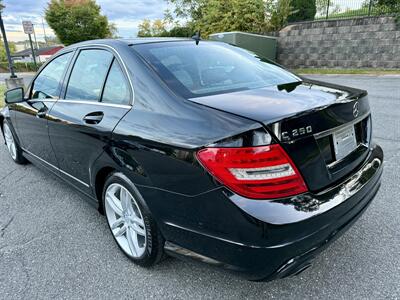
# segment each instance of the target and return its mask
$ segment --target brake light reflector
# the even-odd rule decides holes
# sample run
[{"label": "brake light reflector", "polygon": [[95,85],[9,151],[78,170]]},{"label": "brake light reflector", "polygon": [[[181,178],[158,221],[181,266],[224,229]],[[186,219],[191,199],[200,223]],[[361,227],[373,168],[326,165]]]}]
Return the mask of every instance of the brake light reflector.
[{"label": "brake light reflector", "polygon": [[201,150],[197,153],[197,157],[201,164],[217,179],[237,194],[250,198],[259,199],[269,199],[293,196],[307,191],[306,185],[299,172],[289,157],[281,147],[277,144],[265,146],[236,148],[206,148]]}]

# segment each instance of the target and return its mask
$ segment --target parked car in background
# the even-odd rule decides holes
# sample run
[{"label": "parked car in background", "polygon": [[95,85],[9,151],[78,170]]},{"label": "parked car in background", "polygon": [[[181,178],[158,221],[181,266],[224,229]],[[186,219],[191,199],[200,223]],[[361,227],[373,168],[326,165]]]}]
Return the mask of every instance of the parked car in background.
[{"label": "parked car in background", "polygon": [[197,259],[236,271],[253,280],[270,280],[300,273],[309,266],[310,260],[328,244],[346,230],[368,207],[380,187],[383,157],[382,149],[371,140],[372,124],[367,91],[303,79],[245,50],[222,43],[176,39],[90,40],[61,50],[42,67],[26,91],[19,87],[6,93],[7,106],[1,111],[0,123],[10,155],[16,163],[24,163],[28,160],[50,171],[79,190],[95,203],[106,217],[112,235],[123,252],[136,263],[147,268],[160,261],[164,253]]}]

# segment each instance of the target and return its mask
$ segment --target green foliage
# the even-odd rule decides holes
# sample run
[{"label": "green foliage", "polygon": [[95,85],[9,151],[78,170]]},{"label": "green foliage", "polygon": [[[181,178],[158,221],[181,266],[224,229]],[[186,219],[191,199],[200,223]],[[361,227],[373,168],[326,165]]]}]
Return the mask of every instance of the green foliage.
[{"label": "green foliage", "polygon": [[185,27],[187,31],[187,36],[196,31],[201,30],[203,38],[212,33],[230,31],[241,31],[257,33],[262,33],[266,31],[272,31],[279,30],[287,24],[287,18],[293,13],[293,9],[291,5],[291,0],[190,0],[166,0],[173,9],[166,11],[165,18],[167,22],[172,23],[177,20],[187,20]]},{"label": "green foliage", "polygon": [[[15,72],[36,72],[37,70],[33,62],[14,62],[13,64]],[[0,72],[8,72],[8,62],[3,62],[0,62]],[[38,68],[44,63],[37,63]]]},{"label": "green foliage", "polygon": [[138,34],[136,34],[140,37],[153,37],[168,36],[168,33],[165,26],[165,21],[158,19],[157,19],[152,22],[148,19],[145,19],[139,24],[138,29],[139,27]]},{"label": "green foliage", "polygon": [[278,31],[287,25],[288,18],[293,12],[293,8],[291,5],[291,0],[281,0],[277,1],[271,0],[265,2],[266,12],[266,31],[271,32]]},{"label": "green foliage", "polygon": [[173,11],[167,10],[166,13],[166,18],[169,22],[175,19],[186,19],[195,22],[203,17],[203,11],[208,4],[208,0],[166,0],[170,5],[174,7]]},{"label": "green foliage", "polygon": [[107,17],[100,14],[100,6],[93,0],[51,0],[45,12],[45,18],[50,27],[53,29],[59,39],[63,44],[68,45],[78,42],[88,40],[105,38],[110,36],[115,27],[110,29]]},{"label": "green foliage", "polygon": [[249,0],[245,1],[239,0],[209,0],[207,5],[202,9],[201,18],[194,23],[195,30],[201,29],[202,35],[207,36],[212,33],[227,31],[241,31],[258,33],[263,31],[265,23],[264,4],[263,0]]},{"label": "green foliage", "polygon": [[0,108],[4,107],[5,104],[4,99],[4,94],[6,90],[6,88],[5,84],[0,84]]},{"label": "green foliage", "polygon": [[194,31],[201,30],[203,36],[207,36],[211,33],[225,31],[235,31],[262,32],[265,24],[264,21],[265,17],[264,12],[264,0],[249,0],[245,1],[241,0],[166,0],[174,6],[173,12],[167,10],[166,19],[170,21],[177,19],[185,19],[189,21],[186,27],[192,28]]},{"label": "green foliage", "polygon": [[329,2],[329,13],[330,15],[339,13],[340,11],[340,6],[336,3],[335,3],[331,0],[316,0],[316,10],[318,15],[326,17],[326,16],[328,5]]},{"label": "green foliage", "polygon": [[[3,40],[1,38],[0,43],[0,61],[7,61],[7,57],[5,48]],[[12,55],[16,50],[16,48],[15,43],[11,42],[8,42],[9,48],[9,49]]]},{"label": "green foliage", "polygon": [[108,28],[109,30],[109,32],[106,37],[108,38],[112,38],[114,39],[119,38],[118,34],[118,30],[115,23],[109,22]]},{"label": "green foliage", "polygon": [[138,37],[190,37],[193,35],[193,31],[191,27],[184,26],[180,26],[177,23],[169,32],[166,28],[166,21],[164,20],[157,19],[152,22],[148,19],[144,19],[139,25]]},{"label": "green foliage", "polygon": [[317,10],[316,4],[316,0],[292,0],[291,2],[294,12],[289,16],[288,21],[290,22],[309,21],[314,20]]},{"label": "green foliage", "polygon": [[168,30],[167,36],[172,37],[192,37],[194,34],[194,32],[192,28],[185,26],[174,26],[169,32]]},{"label": "green foliage", "polygon": [[378,5],[381,5],[394,8],[399,7],[400,3],[399,0],[378,0],[376,1]]}]

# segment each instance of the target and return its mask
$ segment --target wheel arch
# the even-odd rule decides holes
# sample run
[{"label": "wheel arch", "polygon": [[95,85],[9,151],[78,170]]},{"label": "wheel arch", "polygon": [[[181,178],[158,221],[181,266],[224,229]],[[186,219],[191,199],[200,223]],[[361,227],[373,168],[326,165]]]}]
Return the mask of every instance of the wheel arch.
[{"label": "wheel arch", "polygon": [[108,177],[113,173],[117,171],[114,167],[108,166],[103,166],[103,167],[99,169],[96,173],[94,181],[94,189],[95,197],[97,198],[98,202],[98,209],[101,214],[104,214],[104,209],[103,204],[102,197],[104,186],[105,183]]}]

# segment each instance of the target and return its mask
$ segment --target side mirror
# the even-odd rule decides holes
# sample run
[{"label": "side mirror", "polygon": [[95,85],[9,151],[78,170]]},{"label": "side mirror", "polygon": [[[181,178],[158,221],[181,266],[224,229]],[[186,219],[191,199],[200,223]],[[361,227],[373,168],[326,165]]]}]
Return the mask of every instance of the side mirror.
[{"label": "side mirror", "polygon": [[23,102],[24,100],[24,88],[22,87],[18,87],[13,89],[12,89],[5,92],[5,102],[8,104]]}]

